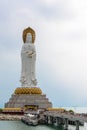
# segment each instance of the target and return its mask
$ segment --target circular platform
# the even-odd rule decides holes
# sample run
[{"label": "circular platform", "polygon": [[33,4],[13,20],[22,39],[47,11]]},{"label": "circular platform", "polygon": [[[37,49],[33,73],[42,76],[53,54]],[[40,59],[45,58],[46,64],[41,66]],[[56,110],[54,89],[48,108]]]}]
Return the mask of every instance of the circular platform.
[{"label": "circular platform", "polygon": [[16,88],[14,93],[17,94],[42,94],[42,90],[40,88],[36,87],[20,87]]}]

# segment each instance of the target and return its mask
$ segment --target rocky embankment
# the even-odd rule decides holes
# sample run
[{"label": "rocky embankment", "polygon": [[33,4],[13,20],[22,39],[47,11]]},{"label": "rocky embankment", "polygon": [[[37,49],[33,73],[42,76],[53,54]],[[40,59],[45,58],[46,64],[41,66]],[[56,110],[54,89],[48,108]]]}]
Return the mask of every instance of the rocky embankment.
[{"label": "rocky embankment", "polygon": [[20,115],[16,115],[4,114],[0,114],[0,120],[9,120],[13,121],[18,120],[22,120],[20,119],[24,116]]}]

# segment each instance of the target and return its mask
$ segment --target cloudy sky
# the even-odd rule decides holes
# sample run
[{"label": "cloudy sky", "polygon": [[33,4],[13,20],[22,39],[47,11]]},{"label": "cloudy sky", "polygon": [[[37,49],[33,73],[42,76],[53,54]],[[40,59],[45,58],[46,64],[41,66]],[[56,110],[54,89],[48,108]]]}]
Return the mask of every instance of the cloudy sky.
[{"label": "cloudy sky", "polygon": [[15,89],[15,88],[20,87],[20,83],[21,61],[20,53],[23,42],[22,39],[22,32],[24,28],[31,27],[36,31],[36,39],[35,44],[37,52],[37,57],[36,66],[38,85],[43,91],[52,102],[54,107],[71,106],[87,106],[87,4],[86,0],[4,0],[0,2],[0,107],[4,107],[4,103],[8,101]]}]

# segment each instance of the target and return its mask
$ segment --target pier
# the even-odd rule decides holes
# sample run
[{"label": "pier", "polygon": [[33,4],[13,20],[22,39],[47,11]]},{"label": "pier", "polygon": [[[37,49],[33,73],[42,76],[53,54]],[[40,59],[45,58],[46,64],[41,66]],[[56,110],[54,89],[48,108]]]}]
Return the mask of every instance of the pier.
[{"label": "pier", "polygon": [[68,130],[68,127],[71,122],[73,124],[74,123],[76,127],[76,130],[80,130],[79,129],[80,124],[84,124],[84,122],[87,122],[87,117],[84,117],[80,115],[67,113],[62,113],[54,112],[50,111],[52,112],[46,111],[44,114],[47,126],[48,125],[50,124],[51,125],[61,126],[60,125],[64,127],[65,130]]}]

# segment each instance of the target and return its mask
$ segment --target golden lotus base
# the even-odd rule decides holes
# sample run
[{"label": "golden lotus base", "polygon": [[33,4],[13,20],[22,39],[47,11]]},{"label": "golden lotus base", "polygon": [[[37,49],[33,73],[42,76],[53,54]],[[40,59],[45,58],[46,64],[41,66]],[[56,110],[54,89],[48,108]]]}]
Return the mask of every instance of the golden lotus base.
[{"label": "golden lotus base", "polygon": [[42,90],[40,88],[36,87],[19,87],[18,89],[17,87],[14,93],[17,94],[42,94]]}]

